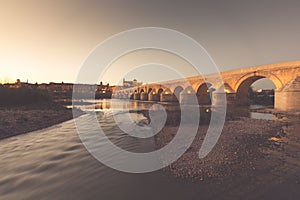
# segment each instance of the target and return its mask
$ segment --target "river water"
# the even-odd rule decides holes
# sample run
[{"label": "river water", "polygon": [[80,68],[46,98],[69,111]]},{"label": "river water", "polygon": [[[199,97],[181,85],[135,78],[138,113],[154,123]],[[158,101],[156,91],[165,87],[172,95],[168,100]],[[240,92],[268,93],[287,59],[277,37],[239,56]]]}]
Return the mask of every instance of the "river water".
[{"label": "river water", "polygon": [[[43,130],[33,132],[6,139],[0,141],[0,153],[1,167],[0,174],[0,199],[108,199],[167,199],[171,198],[176,199],[181,199],[190,197],[194,197],[201,194],[201,189],[197,188],[197,184],[177,180],[165,175],[160,171],[144,174],[132,174],[120,172],[109,168],[99,162],[90,155],[82,144],[76,131],[74,121],[71,120]],[[104,101],[96,105],[98,119],[106,133],[118,146],[125,149],[140,152],[145,144],[136,139],[133,139],[120,131],[112,121],[109,101]],[[134,102],[129,106],[133,109],[144,109],[150,106],[149,104],[143,104],[139,108]],[[138,121],[146,118],[141,114],[133,113],[132,116]],[[93,105],[82,106],[84,110],[94,109]],[[80,117],[88,119],[88,114]]]},{"label": "river water", "polygon": [[[103,165],[89,154],[81,142],[76,131],[74,121],[72,120],[53,126],[49,128],[5,139],[0,141],[0,158],[1,162],[0,171],[0,199],[101,199],[105,200],[124,199],[128,199],[132,200],[139,199],[200,199],[204,196],[210,198],[219,198],[215,192],[208,190],[209,186],[202,185],[195,182],[173,178],[164,174],[161,170],[155,172],[143,174],[131,174],[117,171]],[[111,120],[111,106],[109,101],[101,101],[96,107],[98,120],[109,138],[113,140],[119,147],[129,150],[139,152],[145,150],[145,143],[131,137],[121,131]],[[152,104],[137,104],[133,101],[129,109],[147,109]],[[142,114],[134,113],[131,115],[137,121],[146,119]],[[94,109],[94,105],[86,105],[81,107],[86,110]],[[153,141],[149,140],[147,150],[151,150]],[[80,117],[88,119],[89,114]],[[108,157],[110,152],[107,152]]]}]

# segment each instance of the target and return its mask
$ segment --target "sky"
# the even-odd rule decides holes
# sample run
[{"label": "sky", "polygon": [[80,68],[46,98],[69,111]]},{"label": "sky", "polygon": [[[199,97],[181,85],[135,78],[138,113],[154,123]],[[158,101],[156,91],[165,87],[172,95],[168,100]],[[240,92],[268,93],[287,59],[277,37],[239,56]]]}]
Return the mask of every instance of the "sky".
[{"label": "sky", "polygon": [[[258,65],[286,61],[299,60],[300,54],[300,21],[300,0],[255,0],[251,1],[215,0],[199,1],[153,0],[65,0],[0,0],[0,81],[20,79],[24,81],[43,83],[52,81],[57,82],[75,82],[78,73],[85,60],[97,45],[113,35],[129,29],[144,27],[163,27],[179,31],[193,38],[205,48],[221,71],[224,71]],[[188,64],[178,58],[176,62],[174,56],[164,53],[141,51],[120,59],[114,63],[111,72],[101,81],[113,84],[118,83],[122,76],[129,80],[135,78],[144,82],[153,82],[177,77],[176,73],[168,68],[160,68],[156,65],[147,65],[147,63],[162,63],[166,65],[173,65],[182,71],[186,76],[193,75],[193,70],[189,70]],[[142,68],[127,72],[130,67],[142,66]]]}]

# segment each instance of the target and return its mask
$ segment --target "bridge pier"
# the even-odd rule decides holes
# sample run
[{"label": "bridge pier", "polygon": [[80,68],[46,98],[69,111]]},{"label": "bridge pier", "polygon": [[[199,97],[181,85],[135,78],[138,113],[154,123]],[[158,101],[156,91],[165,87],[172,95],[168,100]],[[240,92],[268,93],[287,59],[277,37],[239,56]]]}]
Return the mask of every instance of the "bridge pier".
[{"label": "bridge pier", "polygon": [[135,100],[140,100],[140,98],[141,94],[139,93],[134,93],[133,98]]},{"label": "bridge pier", "polygon": [[[214,106],[226,105],[225,104],[225,103],[228,104],[227,99],[227,94],[223,92],[213,92],[212,95],[211,105]],[[226,102],[224,102],[224,99],[226,99]],[[233,103],[232,101],[231,103]]]},{"label": "bridge pier", "polygon": [[149,93],[148,96],[148,101],[160,101],[160,95],[155,93]]},{"label": "bridge pier", "polygon": [[299,108],[300,102],[300,91],[296,92],[275,92],[275,103],[274,108],[279,110],[288,111],[300,111],[300,106]]},{"label": "bridge pier", "polygon": [[300,91],[296,92],[275,92],[275,103],[274,108],[279,110],[288,111],[300,111],[299,104],[300,106]]},{"label": "bridge pier", "polygon": [[144,92],[143,91],[140,95],[140,100],[147,101],[148,101],[148,93]]},{"label": "bridge pier", "polygon": [[292,81],[279,91],[276,90],[275,93],[275,103],[274,108],[279,110],[288,111],[300,111],[300,77],[298,77]]},{"label": "bridge pier", "polygon": [[160,101],[163,102],[177,102],[178,100],[174,94],[172,93],[161,93],[160,96]]},{"label": "bridge pier", "polygon": [[227,104],[231,104],[229,105],[234,104],[236,103],[236,93],[226,93],[226,98]]},{"label": "bridge pier", "polygon": [[187,93],[183,91],[183,92],[180,93],[180,103],[185,105],[192,104],[197,104],[197,102],[195,102],[195,94]]}]

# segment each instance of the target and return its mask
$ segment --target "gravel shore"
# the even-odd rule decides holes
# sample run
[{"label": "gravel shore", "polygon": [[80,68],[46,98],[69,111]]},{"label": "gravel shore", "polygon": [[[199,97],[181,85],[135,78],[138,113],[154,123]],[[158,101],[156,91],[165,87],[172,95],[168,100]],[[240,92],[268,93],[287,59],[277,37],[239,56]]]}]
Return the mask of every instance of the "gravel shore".
[{"label": "gravel shore", "polygon": [[[260,165],[260,162],[266,158],[266,154],[264,154],[264,149],[268,149],[272,147],[276,148],[280,148],[281,143],[280,142],[284,135],[282,128],[286,123],[276,121],[245,118],[240,118],[240,119],[226,122],[218,142],[211,152],[203,159],[199,159],[198,153],[204,138],[207,131],[208,125],[200,125],[198,131],[197,135],[192,145],[184,155],[174,163],[163,170],[175,177],[186,178],[194,180],[204,180],[210,178],[222,179],[236,176],[249,175],[255,171],[256,171],[259,166],[261,171],[265,167]],[[165,126],[161,132],[157,134],[155,139],[157,148],[161,148],[170,142],[176,133],[178,128],[173,126]],[[265,168],[269,167],[266,163]]]},{"label": "gravel shore", "polygon": [[[299,199],[300,191],[300,115],[292,114],[288,115],[276,113],[278,120],[270,120],[254,119],[247,117],[241,117],[226,121],[220,138],[213,150],[203,159],[199,159],[198,153],[206,133],[208,125],[200,125],[196,138],[191,146],[177,161],[166,167],[163,170],[167,176],[174,177],[185,184],[197,184],[199,189],[204,190],[203,199]],[[177,131],[178,127],[174,126],[167,126],[155,136],[156,148],[160,148],[172,140]],[[213,198],[205,198],[208,194],[213,194]]]}]

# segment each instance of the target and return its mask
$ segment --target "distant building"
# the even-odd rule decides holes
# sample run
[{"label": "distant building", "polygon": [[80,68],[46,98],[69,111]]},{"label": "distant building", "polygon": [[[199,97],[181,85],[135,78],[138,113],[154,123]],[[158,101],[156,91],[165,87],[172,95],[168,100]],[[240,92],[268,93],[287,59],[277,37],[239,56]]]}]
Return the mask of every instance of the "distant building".
[{"label": "distant building", "polygon": [[29,84],[27,79],[27,82],[21,82],[20,78],[19,80],[18,78],[15,83],[8,83],[4,84],[5,87],[12,88],[34,88],[35,84]]},{"label": "distant building", "polygon": [[255,91],[256,96],[266,96],[273,97],[274,95],[274,90],[272,89],[259,89]]},{"label": "distant building", "polygon": [[123,87],[125,88],[138,87],[142,85],[143,83],[142,82],[138,82],[135,78],[133,81],[126,81],[124,77],[123,82]]},{"label": "distant building", "polygon": [[73,89],[73,85],[75,84],[71,83],[66,83],[62,82],[61,87],[61,88],[63,92],[72,91]]},{"label": "distant building", "polygon": [[[68,83],[60,82],[62,83],[50,82],[49,84],[45,83],[38,84],[38,83],[33,84],[28,82],[23,82],[19,79],[17,79],[15,83],[10,83],[0,84],[0,87],[5,88],[18,88],[37,89],[44,90],[48,92],[53,95],[58,96],[62,98],[71,98],[74,86],[74,84],[72,83]],[[116,86],[111,86],[107,83],[106,85],[103,85],[101,81],[100,85],[94,84],[76,84],[76,92],[79,93],[83,93],[81,94],[93,92],[96,94],[96,98],[110,98],[113,91],[114,91],[115,87]]]}]

